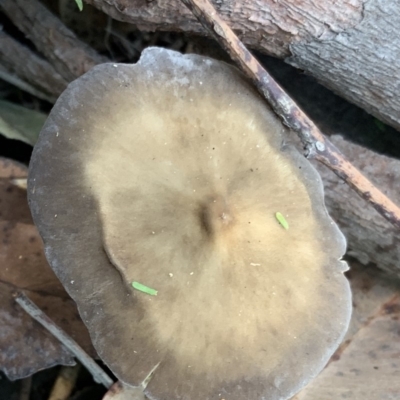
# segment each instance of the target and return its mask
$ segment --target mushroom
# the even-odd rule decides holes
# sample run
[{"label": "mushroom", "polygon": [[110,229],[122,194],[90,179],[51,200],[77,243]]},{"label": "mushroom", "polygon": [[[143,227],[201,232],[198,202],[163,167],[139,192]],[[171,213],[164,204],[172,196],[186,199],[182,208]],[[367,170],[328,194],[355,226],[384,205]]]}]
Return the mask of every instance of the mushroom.
[{"label": "mushroom", "polygon": [[283,400],[289,398],[320,372],[342,339],[348,325],[351,309],[350,288],[343,274],[348,266],[340,259],[345,251],[345,239],[327,213],[323,200],[323,187],[317,171],[286,140],[287,131],[243,76],[233,66],[197,55],[184,55],[164,49],[148,48],[136,65],[101,64],[72,83],[57,101],[41,133],[32,158],[28,186],[31,211],[44,241],[48,261],[78,306],[100,356],[123,383],[137,387],[157,365],[145,392],[150,399],[230,400],[251,399]]}]

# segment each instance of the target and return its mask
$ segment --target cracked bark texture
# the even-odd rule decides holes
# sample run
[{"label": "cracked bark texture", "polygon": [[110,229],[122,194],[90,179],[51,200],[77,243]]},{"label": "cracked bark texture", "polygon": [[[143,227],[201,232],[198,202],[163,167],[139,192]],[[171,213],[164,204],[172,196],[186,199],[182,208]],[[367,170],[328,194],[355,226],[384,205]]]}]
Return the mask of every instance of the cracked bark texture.
[{"label": "cracked bark texture", "polygon": [[[284,0],[277,2],[273,0],[214,0],[213,4],[224,19],[247,45],[252,48],[286,60],[289,63],[302,69],[348,100],[358,105],[385,122],[400,130],[400,98],[397,94],[400,88],[400,39],[395,30],[400,26],[400,9],[395,2],[388,2],[384,0],[340,0],[333,2],[315,2],[311,0]],[[186,7],[178,0],[86,0],[91,4],[102,10],[116,19],[135,24],[140,30],[171,30],[206,35],[205,31]]]},{"label": "cracked bark texture", "polygon": [[298,43],[291,46],[292,57],[287,60],[290,64],[310,72],[321,83],[398,129],[400,128],[400,42],[398,32],[400,24],[400,12],[399,3],[383,0],[366,1],[363,10],[363,19],[352,28],[342,31],[330,40],[313,40],[306,43]]},{"label": "cracked bark texture", "polygon": [[[400,278],[400,232],[379,214],[338,177],[321,163],[313,162],[324,182],[325,194],[325,201],[330,214],[334,218],[345,235],[348,242],[348,249],[347,254],[354,257],[364,264],[374,264],[386,271]],[[329,138],[352,162],[360,170],[375,184],[382,189],[386,195],[393,199],[400,199],[400,160],[395,159],[380,155],[358,145],[353,144],[340,136],[336,135]]]}]

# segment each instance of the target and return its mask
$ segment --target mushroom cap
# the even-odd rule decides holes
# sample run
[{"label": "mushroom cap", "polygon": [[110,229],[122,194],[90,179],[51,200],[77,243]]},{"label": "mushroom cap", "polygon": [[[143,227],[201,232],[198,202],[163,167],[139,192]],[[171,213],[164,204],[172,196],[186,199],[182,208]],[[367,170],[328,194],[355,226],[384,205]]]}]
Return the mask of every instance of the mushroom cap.
[{"label": "mushroom cap", "polygon": [[[292,146],[285,143],[286,130],[243,76],[232,66],[202,56],[181,54],[163,49],[151,48],[144,51],[136,65],[100,64],[71,84],[56,103],[41,133],[32,157],[28,190],[32,214],[42,236],[49,262],[77,304],[99,354],[121,381],[137,387],[152,369],[158,365],[145,392],[150,399],[254,399],[283,400],[292,396],[322,369],[340,342],[347,328],[351,311],[351,297],[348,283],[343,274],[348,266],[340,259],[345,251],[345,240],[324,207],[322,183],[316,171]],[[131,287],[133,280],[157,290],[158,296],[152,296]],[[290,226],[287,230],[277,221],[276,212],[281,212]]]}]

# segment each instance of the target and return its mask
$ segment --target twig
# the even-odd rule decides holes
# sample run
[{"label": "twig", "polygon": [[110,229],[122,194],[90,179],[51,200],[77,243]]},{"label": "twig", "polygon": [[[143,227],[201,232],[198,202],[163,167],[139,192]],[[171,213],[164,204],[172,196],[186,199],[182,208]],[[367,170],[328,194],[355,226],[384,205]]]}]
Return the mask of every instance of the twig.
[{"label": "twig", "polygon": [[48,400],[67,400],[75,386],[79,371],[80,367],[80,363],[72,367],[63,366],[60,371],[49,395]]},{"label": "twig", "polygon": [[160,362],[155,365],[139,386],[132,387],[123,383],[119,381],[114,384],[105,395],[102,400],[123,399],[139,400],[143,400],[147,399],[144,393],[145,390],[153,376],[155,371],[160,366]]},{"label": "twig", "polygon": [[21,380],[21,386],[18,400],[29,400],[31,391],[32,383],[32,376],[30,376],[26,378]]},{"label": "twig", "polygon": [[16,302],[33,318],[43,326],[65,346],[87,369],[92,375],[95,381],[104,385],[107,389],[111,387],[114,382],[79,345],[70,337],[64,332],[41,310],[22,292],[16,292],[14,295]]},{"label": "twig", "polygon": [[314,158],[324,164],[354,189],[357,193],[371,204],[378,212],[395,226],[400,228],[400,208],[395,204],[377,188],[358,170],[340,152],[322,133],[299,107],[284,91],[247,49],[230,28],[221,18],[209,0],[181,0],[189,8],[202,24],[216,39],[238,65],[245,75],[250,78],[260,92],[267,100],[273,109],[281,118],[286,125],[297,133],[305,148],[305,155],[309,158]]},{"label": "twig", "polygon": [[143,391],[146,389],[156,370],[159,366],[161,362],[159,362],[153,367],[149,373],[141,383],[140,386]]},{"label": "twig", "polygon": [[12,184],[17,187],[24,190],[27,190],[27,178],[15,178],[11,179],[11,184]]}]

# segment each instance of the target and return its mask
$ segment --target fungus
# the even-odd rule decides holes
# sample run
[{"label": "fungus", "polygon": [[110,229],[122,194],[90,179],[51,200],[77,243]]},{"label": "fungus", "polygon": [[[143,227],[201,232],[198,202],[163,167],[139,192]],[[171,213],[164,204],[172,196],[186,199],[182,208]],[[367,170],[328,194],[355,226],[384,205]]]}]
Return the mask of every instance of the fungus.
[{"label": "fungus", "polygon": [[[137,387],[158,364],[145,393],[151,399],[229,400],[252,399],[284,400],[293,395],[322,369],[342,339],[348,325],[351,307],[349,284],[342,273],[348,268],[340,259],[345,251],[345,239],[328,215],[324,205],[322,183],[316,171],[291,145],[285,144],[286,130],[243,76],[234,67],[205,57],[152,48],[145,51],[136,65],[104,64],[97,66],[70,85],[54,106],[35,147],[30,168],[29,197],[32,214],[43,238],[49,263],[76,302],[100,356],[122,382]],[[156,297],[132,287],[133,281],[158,292]]]}]

